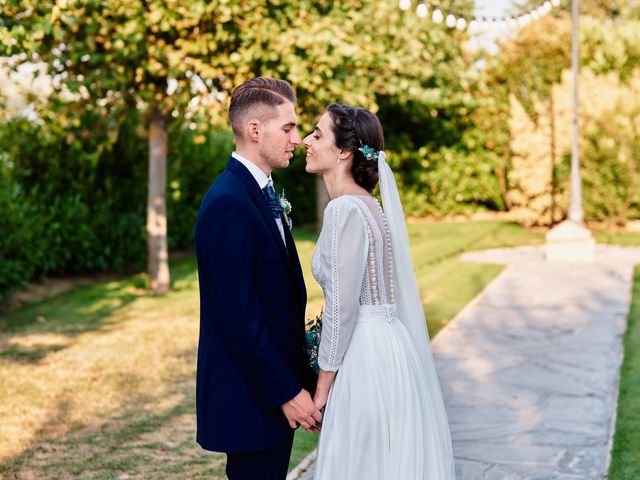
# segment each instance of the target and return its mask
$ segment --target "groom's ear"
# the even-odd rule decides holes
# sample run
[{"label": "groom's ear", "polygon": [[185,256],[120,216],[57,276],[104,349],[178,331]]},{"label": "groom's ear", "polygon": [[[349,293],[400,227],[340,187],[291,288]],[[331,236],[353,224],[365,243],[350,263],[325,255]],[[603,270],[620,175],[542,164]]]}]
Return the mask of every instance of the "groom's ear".
[{"label": "groom's ear", "polygon": [[256,119],[252,119],[247,122],[246,127],[246,135],[248,140],[255,142],[259,141],[262,135],[262,123]]}]

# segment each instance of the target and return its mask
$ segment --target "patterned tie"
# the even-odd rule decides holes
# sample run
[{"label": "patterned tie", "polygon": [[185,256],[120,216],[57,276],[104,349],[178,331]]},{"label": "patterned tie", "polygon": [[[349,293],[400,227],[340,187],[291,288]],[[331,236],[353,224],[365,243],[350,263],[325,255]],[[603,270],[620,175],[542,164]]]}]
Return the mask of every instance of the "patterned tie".
[{"label": "patterned tie", "polygon": [[279,198],[277,196],[273,187],[270,183],[262,189],[269,204],[269,206],[275,218],[280,219],[281,217],[281,213],[282,209]]}]

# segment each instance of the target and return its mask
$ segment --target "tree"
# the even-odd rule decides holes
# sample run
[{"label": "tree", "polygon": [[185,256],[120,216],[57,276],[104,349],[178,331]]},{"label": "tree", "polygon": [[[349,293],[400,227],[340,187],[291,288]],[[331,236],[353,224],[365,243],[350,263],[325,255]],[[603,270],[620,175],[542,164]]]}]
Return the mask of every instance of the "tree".
[{"label": "tree", "polygon": [[[27,53],[22,59],[43,62],[54,79],[54,84],[62,95],[56,103],[64,118],[78,118],[79,112],[93,111],[104,118],[103,128],[112,133],[118,132],[118,125],[136,109],[141,111],[148,126],[149,162],[147,221],[149,274],[151,291],[163,292],[169,289],[165,192],[167,142],[166,125],[173,117],[194,115],[188,108],[195,90],[207,90],[199,74],[204,65],[209,78],[224,78],[224,69],[208,65],[208,59],[214,56],[216,47],[228,37],[227,32],[237,27],[230,19],[220,25],[224,28],[213,28],[211,19],[224,14],[224,7],[218,8],[204,1],[152,2],[133,2],[114,0],[107,2],[89,0],[85,1],[23,1],[6,3],[3,7],[4,27],[2,34],[7,54]],[[52,112],[52,103],[46,109]]]},{"label": "tree", "polygon": [[[486,124],[485,130],[490,131],[497,147],[510,162],[507,186],[510,207],[527,212],[519,219],[533,223],[552,223],[562,218],[563,184],[566,174],[564,137],[571,135],[565,128],[567,121],[564,116],[566,96],[559,87],[570,64],[569,49],[571,20],[565,11],[559,11],[522,29],[515,38],[503,42],[496,58],[491,60],[485,74],[487,105],[476,120]],[[634,81],[640,56],[640,24],[637,20],[637,2],[587,0],[582,7],[580,47],[582,67],[601,76],[613,71],[624,84]],[[632,202],[625,185],[623,194],[608,194],[611,200],[606,207],[593,207],[596,203],[604,204],[597,196],[607,190],[585,180],[586,208],[589,217],[602,220],[604,211],[620,219],[633,210],[630,206]],[[591,171],[601,171],[594,160],[593,167],[587,163],[596,158],[605,159],[608,167],[620,169],[599,144],[585,146],[586,130],[582,137],[586,179]],[[625,92],[625,85],[619,85],[609,78],[590,82],[590,86],[615,85],[616,92]],[[621,134],[615,148],[621,151],[629,150],[631,143]],[[583,122],[598,124],[600,116],[587,116],[585,107]],[[626,200],[621,202],[625,207],[613,207],[620,195]],[[633,176],[624,173],[624,183],[633,182]],[[620,183],[622,174],[610,182]],[[616,125],[618,115],[611,122]]]},{"label": "tree", "polygon": [[[57,124],[78,124],[81,112],[91,111],[102,121],[101,131],[111,143],[118,127],[134,110],[140,111],[147,125],[149,149],[149,188],[148,209],[149,269],[152,291],[165,291],[169,286],[164,191],[165,187],[167,124],[175,120],[184,121],[192,129],[224,124],[224,113],[231,88],[252,76],[263,75],[289,79],[298,90],[303,126],[306,131],[328,103],[338,101],[359,105],[377,111],[381,105],[390,105],[407,116],[418,148],[429,142],[451,144],[459,136],[461,109],[470,100],[460,76],[470,63],[460,52],[466,34],[435,25],[400,10],[394,2],[349,0],[344,2],[324,1],[246,0],[242,2],[209,2],[205,0],[175,0],[130,2],[126,0],[10,0],[2,5],[3,21],[0,25],[1,55],[23,54],[20,61],[42,62],[52,76],[59,95],[39,113]],[[460,0],[453,5],[458,10],[471,10],[472,1]],[[442,112],[442,121],[433,119],[432,111]],[[424,120],[437,127],[432,130],[424,129]],[[389,128],[398,122],[393,118],[388,121]]]},{"label": "tree", "polygon": [[[536,189],[536,196],[542,195],[549,200],[542,209],[543,217],[548,218],[548,223],[552,224],[557,218],[556,198],[557,194],[557,184],[556,171],[558,163],[556,142],[557,138],[555,120],[555,104],[552,86],[560,81],[562,71],[570,65],[571,25],[568,15],[563,12],[556,16],[548,16],[527,26],[514,39],[500,43],[500,51],[489,72],[491,85],[502,84],[507,88],[503,92],[517,100],[534,123],[538,124],[541,119],[537,103],[542,102],[546,114],[543,118],[551,120],[546,127],[548,147],[543,150],[549,152],[549,164],[544,170],[549,173],[549,181],[550,191]],[[508,186],[515,190],[528,190],[520,184]],[[531,179],[525,176],[521,180],[528,183]],[[527,201],[542,201],[530,197]],[[506,98],[507,105],[511,105],[510,98]]]}]

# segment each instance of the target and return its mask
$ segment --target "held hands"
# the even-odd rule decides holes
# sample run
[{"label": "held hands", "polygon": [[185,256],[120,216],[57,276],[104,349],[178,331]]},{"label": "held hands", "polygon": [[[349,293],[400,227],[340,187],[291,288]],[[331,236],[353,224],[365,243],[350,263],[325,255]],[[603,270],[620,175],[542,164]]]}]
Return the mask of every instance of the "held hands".
[{"label": "held hands", "polygon": [[[316,388],[313,400],[316,407],[324,414],[324,409],[326,405],[331,387],[336,376],[336,372],[331,371],[327,371],[320,369]],[[321,425],[315,426],[315,431],[319,431],[321,426]]]},{"label": "held hands", "polygon": [[281,406],[281,408],[291,428],[295,429],[300,425],[305,430],[309,432],[317,431],[317,425],[319,425],[322,419],[322,415],[309,394],[306,390],[302,389],[295,397]]},{"label": "held hands", "polygon": [[324,408],[328,400],[329,393],[332,385],[336,376],[336,372],[332,371],[327,371],[320,369],[318,377],[317,384],[314,397],[314,402],[317,408],[320,409]]},{"label": "held hands", "polygon": [[328,398],[328,390],[316,390],[313,400],[313,401],[315,405],[318,409],[323,409],[325,406],[327,402]]}]

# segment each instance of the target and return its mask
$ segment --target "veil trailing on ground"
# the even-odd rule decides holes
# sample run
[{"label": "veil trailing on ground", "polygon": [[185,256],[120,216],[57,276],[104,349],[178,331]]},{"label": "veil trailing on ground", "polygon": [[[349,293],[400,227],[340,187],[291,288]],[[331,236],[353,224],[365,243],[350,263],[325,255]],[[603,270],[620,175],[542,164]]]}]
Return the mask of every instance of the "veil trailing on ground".
[{"label": "veil trailing on ground", "polygon": [[432,417],[433,425],[438,434],[438,455],[443,461],[442,479],[455,478],[451,440],[447,416],[442,397],[441,389],[436,372],[429,340],[421,297],[417,285],[410,255],[408,233],[396,183],[393,173],[387,162],[385,152],[380,152],[378,158],[379,183],[383,209],[390,229],[394,266],[393,277],[395,288],[395,296],[399,317],[407,329],[419,354],[431,397]]}]

